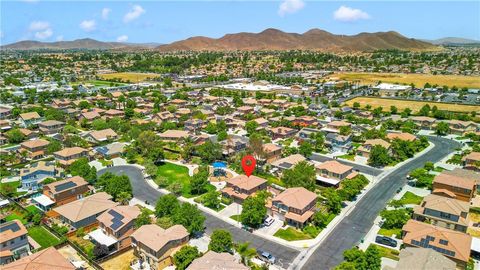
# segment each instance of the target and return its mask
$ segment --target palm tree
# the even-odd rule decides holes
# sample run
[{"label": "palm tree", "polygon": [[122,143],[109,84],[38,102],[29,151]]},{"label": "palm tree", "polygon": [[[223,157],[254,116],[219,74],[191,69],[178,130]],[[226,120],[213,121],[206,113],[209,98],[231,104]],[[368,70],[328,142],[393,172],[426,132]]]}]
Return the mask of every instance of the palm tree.
[{"label": "palm tree", "polygon": [[127,205],[131,198],[132,198],[131,194],[130,194],[127,192],[120,192],[117,196],[117,201],[121,203],[119,204],[126,205]]},{"label": "palm tree", "polygon": [[251,248],[249,247],[250,243],[249,242],[245,242],[237,245],[236,251],[239,253],[242,259],[242,263],[247,266],[248,266],[249,262],[251,257],[254,257],[257,253],[256,249],[255,248]]}]

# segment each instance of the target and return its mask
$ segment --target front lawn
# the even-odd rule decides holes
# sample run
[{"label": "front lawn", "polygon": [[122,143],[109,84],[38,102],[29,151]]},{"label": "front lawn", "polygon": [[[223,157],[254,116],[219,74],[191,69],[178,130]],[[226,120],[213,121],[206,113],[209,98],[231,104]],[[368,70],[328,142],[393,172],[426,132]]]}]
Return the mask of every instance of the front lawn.
[{"label": "front lawn", "polygon": [[41,249],[42,249],[59,244],[61,241],[43,227],[41,226],[35,226],[30,228],[29,227],[28,232],[29,236],[33,238],[39,245],[40,243]]},{"label": "front lawn", "polygon": [[396,235],[395,238],[400,239],[401,239],[402,229],[400,228],[389,229],[381,228],[378,233],[379,234],[385,236],[391,237],[395,234]]},{"label": "front lawn", "polygon": [[230,216],[230,218],[238,222],[240,222],[240,215],[234,215]]},{"label": "front lawn", "polygon": [[399,261],[399,251],[382,246],[374,244],[370,244],[375,246],[378,250],[381,257],[383,257],[391,259],[397,261]]},{"label": "front lawn", "polygon": [[290,241],[305,240],[313,238],[309,235],[302,232],[291,227],[286,228],[288,229],[280,229],[273,235],[287,241]]},{"label": "front lawn", "polygon": [[338,158],[344,159],[352,161],[356,160],[355,159],[355,155],[351,154],[346,154],[344,155],[338,156]]},{"label": "front lawn", "polygon": [[418,205],[422,202],[423,198],[423,197],[416,195],[413,193],[409,191],[407,191],[398,202],[403,205],[411,204],[415,204]]}]

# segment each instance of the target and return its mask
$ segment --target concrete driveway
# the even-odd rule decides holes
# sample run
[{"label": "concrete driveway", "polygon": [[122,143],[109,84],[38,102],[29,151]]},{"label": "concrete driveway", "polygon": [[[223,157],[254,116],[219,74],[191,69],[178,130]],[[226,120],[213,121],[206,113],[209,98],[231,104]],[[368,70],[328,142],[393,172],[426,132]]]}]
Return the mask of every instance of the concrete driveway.
[{"label": "concrete driveway", "polygon": [[258,229],[257,232],[263,233],[269,235],[274,235],[279,229],[283,227],[284,223],[283,221],[274,218],[274,222],[269,226],[265,226]]},{"label": "concrete driveway", "polygon": [[234,215],[239,215],[243,209],[241,205],[237,203],[233,202],[233,203],[229,205],[219,212],[219,213],[222,217],[229,218]]}]

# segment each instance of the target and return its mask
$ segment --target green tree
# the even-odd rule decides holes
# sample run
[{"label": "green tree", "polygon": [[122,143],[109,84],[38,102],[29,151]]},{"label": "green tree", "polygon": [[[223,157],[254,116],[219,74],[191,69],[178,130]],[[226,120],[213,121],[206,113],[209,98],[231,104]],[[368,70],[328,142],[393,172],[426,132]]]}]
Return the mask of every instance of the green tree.
[{"label": "green tree", "polygon": [[380,145],[376,145],[371,148],[370,155],[368,160],[368,164],[375,167],[382,167],[389,164],[391,161],[388,151],[386,148]]},{"label": "green tree", "polygon": [[236,250],[240,255],[243,263],[245,265],[249,265],[249,262],[251,258],[256,256],[257,254],[257,252],[255,248],[250,248],[250,244],[249,242],[245,242],[237,245]]},{"label": "green tree", "polygon": [[123,205],[127,205],[130,200],[132,197],[133,196],[129,193],[124,191],[125,192],[120,192],[117,196],[117,201],[121,203]]},{"label": "green tree", "polygon": [[304,142],[300,143],[299,149],[299,153],[307,158],[311,156],[313,152],[313,148],[311,144],[307,141],[302,141]]},{"label": "green tree", "polygon": [[25,140],[25,136],[19,129],[15,128],[16,129],[12,129],[6,132],[5,134],[10,144],[11,143],[20,143],[24,141]]},{"label": "green tree", "polygon": [[373,270],[380,270],[381,268],[381,258],[380,253],[376,245],[370,245],[365,252],[365,256],[367,267],[368,269]]},{"label": "green tree", "polygon": [[214,190],[207,192],[203,197],[203,204],[208,207],[212,209],[219,209],[220,207],[220,201],[219,197],[220,193]]},{"label": "green tree", "polygon": [[265,204],[265,200],[257,196],[251,196],[244,200],[242,205],[243,207],[240,216],[241,223],[248,226],[256,228],[261,225],[267,213],[267,210]]},{"label": "green tree", "polygon": [[208,141],[201,145],[197,147],[197,152],[201,159],[205,162],[209,164],[216,160],[220,159],[222,156],[222,149],[220,145],[221,144],[211,142],[209,139]]},{"label": "green tree", "polygon": [[435,129],[435,133],[438,135],[442,136],[446,135],[450,132],[450,128],[448,124],[449,123],[444,122],[440,122],[436,125]]},{"label": "green tree", "polygon": [[159,226],[164,229],[167,229],[173,226],[174,225],[173,222],[170,217],[166,216],[158,218],[157,217],[156,224]]},{"label": "green tree", "polygon": [[208,248],[212,251],[219,253],[226,252],[230,252],[232,249],[233,245],[233,241],[232,236],[229,231],[219,229],[213,231],[210,242]]},{"label": "green tree", "polygon": [[188,245],[183,247],[173,255],[173,262],[178,270],[182,270],[186,269],[191,262],[197,258],[200,257],[200,254],[197,248],[198,247],[188,246]]},{"label": "green tree", "polygon": [[137,229],[144,225],[151,224],[152,222],[151,218],[150,217],[150,213],[148,209],[144,208],[145,209],[142,209],[140,214],[135,220],[135,228],[137,228]]},{"label": "green tree", "polygon": [[184,203],[173,212],[172,220],[175,224],[179,224],[184,226],[188,231],[190,233],[200,232],[204,230],[204,225],[205,217],[200,210],[196,206],[189,203]]},{"label": "green tree", "polygon": [[108,171],[99,177],[95,185],[99,187],[103,187],[103,190],[112,196],[115,201],[118,201],[121,195],[123,198],[123,192],[127,192],[128,194],[132,195],[132,189],[130,181],[128,175],[122,175],[118,176],[113,174]]},{"label": "green tree", "polygon": [[208,178],[209,174],[209,170],[208,166],[200,166],[197,173],[193,175],[190,179],[191,191],[192,194],[202,194],[206,192],[207,191],[207,187],[209,184]]},{"label": "green tree", "polygon": [[322,195],[326,200],[325,204],[329,211],[335,214],[341,213],[340,212],[342,208],[342,200],[341,198],[335,189],[331,188],[327,188],[322,191]]},{"label": "green tree", "polygon": [[343,136],[351,134],[351,127],[349,126],[341,126],[339,130],[340,135],[345,135]]},{"label": "green tree", "polygon": [[320,228],[324,228],[326,227],[328,223],[329,215],[321,212],[322,211],[318,211],[313,215],[312,220],[312,221],[315,225],[316,226]]},{"label": "green tree", "polygon": [[282,176],[282,180],[286,185],[288,187],[303,187],[307,189],[312,191],[315,189],[316,177],[316,173],[313,165],[310,164],[305,161],[303,161],[296,164],[292,169],[288,169],[283,172]]},{"label": "green tree", "polygon": [[89,165],[88,163],[88,159],[86,158],[80,158],[72,163],[66,170],[68,174],[69,173],[73,176],[81,176],[91,184],[95,183],[95,182],[97,178],[97,172],[95,167]]},{"label": "green tree", "polygon": [[168,195],[161,196],[157,201],[155,208],[155,213],[156,217],[160,218],[163,217],[169,217],[173,215],[177,208],[179,208],[180,204],[177,198],[172,194],[166,194]]},{"label": "green tree", "polygon": [[384,222],[382,226],[382,228],[389,229],[398,229],[403,227],[410,218],[410,212],[406,209],[400,208],[402,209],[386,210],[381,211],[380,216],[383,218]]},{"label": "green tree", "polygon": [[245,124],[245,128],[248,133],[249,134],[253,134],[256,130],[258,127],[258,123],[256,121],[252,120],[250,121],[249,121]]}]

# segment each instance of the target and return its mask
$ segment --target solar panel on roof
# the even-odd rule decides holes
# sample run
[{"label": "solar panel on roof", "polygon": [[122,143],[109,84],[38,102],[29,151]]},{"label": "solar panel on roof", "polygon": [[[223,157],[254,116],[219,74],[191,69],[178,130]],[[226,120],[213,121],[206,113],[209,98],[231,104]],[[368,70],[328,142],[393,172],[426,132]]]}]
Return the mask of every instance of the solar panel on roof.
[{"label": "solar panel on roof", "polygon": [[18,231],[19,229],[20,231],[20,228],[16,222],[13,222],[4,226],[2,225],[0,228],[0,232],[3,233],[5,231],[12,230],[14,232]]},{"label": "solar panel on roof", "polygon": [[111,210],[108,211],[109,214],[113,216],[112,221],[111,219],[112,223],[111,228],[114,230],[118,229],[120,227],[124,224],[122,221],[122,220],[124,217],[124,216],[117,212],[111,209]]},{"label": "solar panel on roof", "polygon": [[77,184],[71,181],[69,182],[63,183],[59,185],[55,186],[55,191],[58,192],[77,186]]},{"label": "solar panel on roof", "polygon": [[285,162],[284,162],[280,164],[279,163],[280,167],[289,168],[293,165],[292,164]]}]

